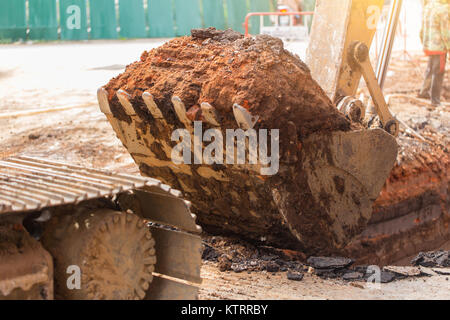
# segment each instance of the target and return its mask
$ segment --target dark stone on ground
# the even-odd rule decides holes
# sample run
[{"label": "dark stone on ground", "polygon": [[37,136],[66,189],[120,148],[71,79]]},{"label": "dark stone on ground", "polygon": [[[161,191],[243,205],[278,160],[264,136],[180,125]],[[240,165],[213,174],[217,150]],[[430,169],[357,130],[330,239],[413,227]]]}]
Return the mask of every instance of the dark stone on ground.
[{"label": "dark stone on ground", "polygon": [[342,269],[348,267],[353,264],[353,260],[349,258],[339,257],[312,257],[308,258],[307,263],[311,266],[316,269]]},{"label": "dark stone on ground", "polygon": [[280,266],[284,266],[286,262],[284,260],[280,259],[276,259],[274,262],[278,265]]},{"label": "dark stone on ground", "polygon": [[295,272],[288,272],[287,275],[287,279],[293,281],[301,281],[303,279],[304,275],[303,273]]},{"label": "dark stone on ground", "polygon": [[29,134],[29,137],[28,135],[29,140],[35,140],[39,139],[41,135],[37,134]]},{"label": "dark stone on ground", "polygon": [[325,278],[336,278],[340,275],[334,271],[336,270],[334,269],[315,269],[314,272],[314,274],[320,277]]},{"label": "dark stone on ground", "polygon": [[422,252],[417,255],[411,262],[411,264],[415,266],[432,267],[450,267],[450,251],[436,251],[434,252]]},{"label": "dark stone on ground", "polygon": [[382,271],[380,277],[380,282],[383,283],[388,283],[394,281],[396,279],[396,275],[394,273],[390,272],[388,272]]},{"label": "dark stone on ground", "polygon": [[204,244],[204,247],[202,255],[202,259],[208,261],[212,261],[216,262],[218,260],[219,254],[214,248],[206,244]]},{"label": "dark stone on ground", "polygon": [[366,274],[367,272],[368,266],[366,265],[360,265],[353,267],[353,270],[356,272],[363,273],[361,274]]},{"label": "dark stone on ground", "polygon": [[276,263],[272,261],[270,262],[266,265],[266,269],[267,271],[272,273],[274,272],[278,272],[280,268],[280,266]]},{"label": "dark stone on ground", "polygon": [[350,281],[359,280],[364,278],[364,274],[363,274],[359,272],[347,272],[349,273],[345,273],[342,278],[344,279],[342,280]]},{"label": "dark stone on ground", "polygon": [[278,259],[280,257],[273,255],[264,255],[260,257],[261,260],[266,261],[273,261]]}]

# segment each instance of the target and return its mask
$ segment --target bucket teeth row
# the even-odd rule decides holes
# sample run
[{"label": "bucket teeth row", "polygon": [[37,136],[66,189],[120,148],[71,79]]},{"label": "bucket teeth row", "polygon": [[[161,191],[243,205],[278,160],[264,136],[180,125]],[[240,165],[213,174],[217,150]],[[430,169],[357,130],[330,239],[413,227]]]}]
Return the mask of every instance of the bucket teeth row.
[{"label": "bucket teeth row", "polygon": [[[259,119],[259,116],[252,115],[248,110],[238,104],[233,104],[233,112],[236,122],[240,128],[246,130],[254,128],[255,125]],[[220,127],[221,123],[219,112],[210,104],[206,102],[201,103],[201,108],[203,121],[215,127]],[[180,122],[184,124],[187,129],[192,129],[192,122],[188,117],[186,108],[181,98],[177,96],[173,96],[171,100],[174,108],[175,113]],[[150,113],[154,119],[162,121],[167,124],[161,110],[157,105],[152,94],[147,91],[142,94],[142,98]],[[126,114],[132,116],[136,114],[131,102],[131,95],[121,89],[116,92],[116,95]],[[108,94],[105,88],[100,88],[97,93],[101,111],[106,114],[112,114],[108,100]]]}]

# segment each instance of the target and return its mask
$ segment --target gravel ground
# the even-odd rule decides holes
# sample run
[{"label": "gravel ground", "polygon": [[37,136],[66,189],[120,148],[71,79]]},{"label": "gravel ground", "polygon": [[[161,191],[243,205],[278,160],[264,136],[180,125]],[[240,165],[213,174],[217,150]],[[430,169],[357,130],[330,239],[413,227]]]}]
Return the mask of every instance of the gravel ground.
[{"label": "gravel ground", "polygon": [[217,299],[224,300],[228,299],[259,300],[271,299],[308,300],[362,300],[373,299],[377,300],[388,299],[402,299],[406,300],[419,299],[450,299],[450,283],[449,276],[436,276],[428,278],[419,278],[407,279],[380,285],[380,288],[372,288],[363,283],[350,283],[340,280],[324,280],[312,274],[305,274],[303,281],[289,281],[285,272],[274,275],[265,272],[248,274],[244,273],[238,274],[231,272],[221,273],[213,263],[207,262],[202,266],[201,274],[203,281],[200,292],[200,299],[213,300]]}]

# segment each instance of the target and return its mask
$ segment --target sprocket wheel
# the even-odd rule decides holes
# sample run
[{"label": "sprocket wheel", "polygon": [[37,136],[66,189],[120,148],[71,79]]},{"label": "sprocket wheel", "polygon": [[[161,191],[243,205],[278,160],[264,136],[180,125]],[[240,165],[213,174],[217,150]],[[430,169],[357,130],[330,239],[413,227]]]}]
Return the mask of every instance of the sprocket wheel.
[{"label": "sprocket wheel", "polygon": [[[77,216],[64,215],[53,218],[47,227],[42,242],[47,249],[53,255],[55,262],[55,292],[57,298],[66,299],[94,299],[117,300],[143,299],[153,279],[152,273],[156,262],[155,250],[154,248],[155,242],[149,230],[138,216],[128,213],[109,210],[97,210],[83,213]],[[81,272],[81,284],[80,289],[70,289],[71,273],[67,270],[73,270],[73,266],[78,267]]]}]

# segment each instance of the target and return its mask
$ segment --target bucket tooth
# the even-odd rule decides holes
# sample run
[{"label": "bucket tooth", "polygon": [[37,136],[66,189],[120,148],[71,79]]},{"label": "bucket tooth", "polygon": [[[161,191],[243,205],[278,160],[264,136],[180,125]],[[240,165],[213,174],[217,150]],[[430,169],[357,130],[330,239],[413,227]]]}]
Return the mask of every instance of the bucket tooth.
[{"label": "bucket tooth", "polygon": [[191,122],[187,116],[187,114],[185,106],[181,99],[177,96],[173,96],[172,98],[172,102],[175,110],[175,112],[178,118],[187,128],[191,128],[192,126]]},{"label": "bucket tooth", "polygon": [[258,120],[260,116],[254,116],[248,111],[243,107],[238,104],[234,104],[233,107],[233,111],[236,121],[240,128],[245,130],[250,129],[252,129]]},{"label": "bucket tooth", "polygon": [[136,115],[136,113],[130,101],[131,95],[130,95],[125,91],[121,89],[119,89],[116,94],[116,95],[118,98],[120,103],[123,107],[127,115],[131,116]]},{"label": "bucket tooth", "polygon": [[202,116],[206,122],[214,126],[219,127],[220,125],[219,119],[219,115],[216,109],[208,103],[204,102],[205,103],[201,103]]},{"label": "bucket tooth", "polygon": [[161,111],[155,102],[152,94],[146,91],[142,95],[142,97],[148,109],[152,115],[154,119],[164,119],[163,115]]},{"label": "bucket tooth", "polygon": [[108,94],[105,88],[102,87],[97,90],[97,95],[99,103],[100,109],[102,112],[103,113],[107,115],[111,115],[112,114],[109,103],[108,98]]}]

